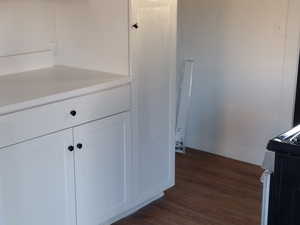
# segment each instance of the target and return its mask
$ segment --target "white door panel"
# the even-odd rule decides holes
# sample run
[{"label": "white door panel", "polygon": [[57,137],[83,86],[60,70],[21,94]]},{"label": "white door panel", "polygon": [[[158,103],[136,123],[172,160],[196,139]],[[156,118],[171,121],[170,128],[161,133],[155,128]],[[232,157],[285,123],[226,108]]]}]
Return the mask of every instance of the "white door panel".
[{"label": "white door panel", "polygon": [[138,191],[140,195],[150,197],[155,192],[161,192],[174,183],[174,129],[175,107],[174,101],[175,89],[175,64],[176,54],[174,42],[173,24],[174,22],[173,10],[174,0],[157,1],[141,0],[136,0],[134,7],[139,26],[138,29],[132,32],[132,54],[133,86],[136,92],[133,99],[135,104],[134,110],[136,114],[135,129],[137,130],[135,135],[136,151],[138,155],[137,163]]},{"label": "white door panel", "polygon": [[74,190],[73,157],[73,153],[68,150],[68,146],[73,144],[72,133],[71,129],[62,132],[46,136],[6,148],[0,150],[0,225],[74,225],[75,221]]},{"label": "white door panel", "polygon": [[129,136],[128,129],[128,115],[125,113],[74,128],[74,133],[75,147],[78,142],[82,144],[82,149],[77,149],[75,155],[77,206],[77,211],[78,225],[98,225],[108,220],[112,217],[120,213],[126,205],[128,198],[128,175],[131,156],[128,147]]}]

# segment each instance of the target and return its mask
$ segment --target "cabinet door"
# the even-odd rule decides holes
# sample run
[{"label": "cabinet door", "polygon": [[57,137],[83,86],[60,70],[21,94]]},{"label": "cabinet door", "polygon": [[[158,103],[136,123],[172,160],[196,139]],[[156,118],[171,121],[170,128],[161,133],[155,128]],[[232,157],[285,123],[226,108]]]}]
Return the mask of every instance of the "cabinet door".
[{"label": "cabinet door", "polygon": [[71,129],[62,132],[42,137],[29,141],[5,148],[0,150],[0,225],[75,225],[74,188],[74,180],[71,178],[74,177],[73,158],[73,154],[68,150],[68,146],[73,144]]},{"label": "cabinet door", "polygon": [[136,167],[138,183],[138,195],[142,202],[146,198],[150,198],[162,192],[167,188],[174,184],[174,164],[175,148],[174,144],[175,120],[175,93],[176,61],[176,0],[163,0],[159,1],[145,0],[132,0],[132,10],[136,15],[132,15],[132,24],[137,22],[139,26],[138,29],[132,29],[131,35],[132,57],[131,64],[133,75],[133,91],[134,133],[136,157],[137,164]]},{"label": "cabinet door", "polygon": [[109,118],[93,122],[74,128],[74,132],[75,148],[78,144],[82,144],[82,149],[77,148],[75,154],[75,173],[76,187],[77,213],[78,225],[98,225],[103,223],[122,212],[126,207],[128,200],[130,161],[131,157],[129,147],[128,116],[126,112]]}]

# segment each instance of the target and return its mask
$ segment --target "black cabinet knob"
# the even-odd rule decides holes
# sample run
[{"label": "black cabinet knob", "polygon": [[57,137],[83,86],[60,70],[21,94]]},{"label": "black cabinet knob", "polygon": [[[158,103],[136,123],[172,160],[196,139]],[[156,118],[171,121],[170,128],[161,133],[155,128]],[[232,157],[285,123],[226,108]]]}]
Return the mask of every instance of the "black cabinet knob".
[{"label": "black cabinet knob", "polygon": [[74,152],[74,146],[70,146],[69,145],[68,150],[72,152],[73,150]]},{"label": "black cabinet knob", "polygon": [[77,112],[75,110],[71,110],[73,111],[70,111],[70,113],[72,116],[76,116]]},{"label": "black cabinet knob", "polygon": [[82,149],[83,148],[83,144],[79,143],[78,142],[77,147],[78,149]]},{"label": "black cabinet knob", "polygon": [[132,25],[132,28],[136,29],[140,28],[139,27],[138,23],[136,23]]}]

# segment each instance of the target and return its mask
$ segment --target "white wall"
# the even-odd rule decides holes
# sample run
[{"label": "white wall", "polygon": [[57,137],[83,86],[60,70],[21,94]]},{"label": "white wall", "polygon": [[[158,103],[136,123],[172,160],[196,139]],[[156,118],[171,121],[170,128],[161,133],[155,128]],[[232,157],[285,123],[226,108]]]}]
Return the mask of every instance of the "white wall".
[{"label": "white wall", "polygon": [[0,0],[0,75],[4,75],[19,72],[53,66],[55,64],[59,64],[97,70],[125,75],[129,76],[129,65],[128,58],[129,54],[128,35],[128,0]]},{"label": "white wall", "polygon": [[53,0],[28,0],[24,1],[20,0],[0,0],[0,75],[19,72],[26,70],[38,69],[44,67],[53,66],[53,49],[55,38],[55,5]]},{"label": "white wall", "polygon": [[[187,143],[189,147],[199,149],[245,161],[258,164],[262,161],[267,140],[290,127],[293,93],[295,87],[296,65],[296,60],[298,44],[300,18],[294,15],[290,16],[296,9],[289,6],[289,0],[180,0],[179,15],[180,22],[179,45],[180,54],[179,63],[185,58],[194,58],[196,62],[195,68],[193,92],[192,107],[189,120],[187,136]],[[282,106],[288,108],[283,112],[280,105],[284,98],[288,98],[289,105]],[[288,115],[284,122],[278,123],[279,119]],[[282,93],[289,89],[289,95]],[[293,33],[288,39],[287,32]],[[284,69],[288,63],[289,69]]]},{"label": "white wall", "polygon": [[57,0],[57,17],[56,24],[57,46],[56,63],[70,66],[74,66],[89,69],[97,70],[125,75],[129,75],[128,48],[128,0]]},{"label": "white wall", "polygon": [[24,1],[16,0],[0,0],[0,56],[4,56],[22,53],[32,51],[39,51],[51,48],[51,44],[54,40],[55,30],[55,13],[53,1],[49,0],[28,0]]}]

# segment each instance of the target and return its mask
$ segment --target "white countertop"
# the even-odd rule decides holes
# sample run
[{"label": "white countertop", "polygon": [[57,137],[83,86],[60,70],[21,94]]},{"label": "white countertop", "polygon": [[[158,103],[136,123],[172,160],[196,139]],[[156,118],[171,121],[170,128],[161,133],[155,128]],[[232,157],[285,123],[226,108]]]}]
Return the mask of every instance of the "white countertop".
[{"label": "white countertop", "polygon": [[43,69],[2,76],[0,76],[0,115],[9,113],[45,104],[95,92],[127,84],[130,82],[130,78],[127,76],[112,74],[104,72],[94,71],[69,67],[63,66],[54,66],[54,67]]}]

